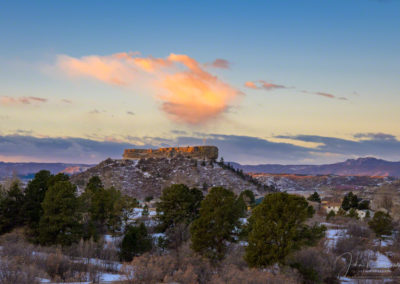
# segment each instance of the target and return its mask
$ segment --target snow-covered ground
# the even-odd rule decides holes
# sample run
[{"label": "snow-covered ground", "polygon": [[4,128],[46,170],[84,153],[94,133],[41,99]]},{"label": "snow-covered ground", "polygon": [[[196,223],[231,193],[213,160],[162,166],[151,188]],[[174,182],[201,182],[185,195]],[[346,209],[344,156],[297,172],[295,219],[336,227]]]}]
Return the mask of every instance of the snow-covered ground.
[{"label": "snow-covered ground", "polygon": [[[100,283],[105,282],[109,282],[126,281],[128,280],[126,276],[121,274],[112,273],[108,273],[104,272],[105,273],[99,273],[98,278],[98,279]],[[50,280],[51,279],[40,278],[36,278],[38,279],[40,283],[55,283]],[[75,284],[73,283],[82,284],[90,284],[94,282],[88,281],[86,282],[68,282],[68,284]],[[89,274],[87,277],[89,278]]]},{"label": "snow-covered ground", "polygon": [[327,229],[326,233],[327,243],[327,247],[331,249],[335,247],[337,243],[337,242],[340,238],[344,238],[346,235],[346,230],[344,229]]},{"label": "snow-covered ground", "polygon": [[[137,219],[143,217],[143,208],[134,208],[132,212],[129,216],[129,219]],[[147,211],[149,212],[149,216],[152,217],[156,216],[156,211],[152,210]]]},{"label": "snow-covered ground", "polygon": [[371,261],[370,264],[371,269],[378,268],[383,269],[381,268],[385,268],[390,269],[393,265],[393,264],[387,256],[379,252],[376,252],[375,255],[376,259]]}]

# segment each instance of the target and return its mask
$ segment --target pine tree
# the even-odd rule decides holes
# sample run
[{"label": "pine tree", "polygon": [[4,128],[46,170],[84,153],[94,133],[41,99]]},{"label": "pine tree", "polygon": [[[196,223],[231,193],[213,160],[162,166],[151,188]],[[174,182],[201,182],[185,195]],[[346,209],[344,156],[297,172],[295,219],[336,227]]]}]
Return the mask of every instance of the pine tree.
[{"label": "pine tree", "polygon": [[40,219],[43,214],[42,203],[45,197],[48,187],[49,181],[52,176],[50,172],[46,170],[42,170],[35,174],[35,177],[29,182],[25,191],[25,201],[23,205],[23,210],[25,217],[25,221],[29,229],[28,233],[34,242],[38,236],[39,223]]},{"label": "pine tree", "polygon": [[80,221],[79,204],[76,194],[76,187],[68,181],[59,181],[50,186],[46,194],[42,204],[43,210],[43,215],[40,220],[39,229],[39,242],[44,245],[48,245],[59,244],[63,246],[67,246],[79,240],[82,234]]},{"label": "pine tree", "polygon": [[370,227],[380,239],[383,235],[391,235],[393,228],[393,221],[391,217],[388,213],[384,213],[384,212],[379,211],[374,214],[374,215],[371,221],[368,223]]},{"label": "pine tree", "polygon": [[137,228],[132,226],[128,227],[125,234],[121,244],[120,256],[122,260],[127,261],[131,261],[135,255],[137,256],[147,251],[151,250],[152,246],[152,239],[148,234],[145,226],[142,222]]},{"label": "pine tree", "polygon": [[199,212],[200,203],[203,198],[202,192],[196,188],[190,189],[185,185],[181,184],[176,184],[171,186],[164,189],[162,194],[160,198],[160,202],[157,203],[157,219],[161,222],[159,227],[162,232],[181,223],[188,225],[198,216]]},{"label": "pine tree", "polygon": [[199,218],[195,219],[190,228],[192,245],[191,248],[197,253],[214,261],[222,259],[225,255],[227,247],[227,242],[234,242],[235,240],[233,233],[234,229],[240,227],[239,219],[242,214],[242,210],[240,207],[235,194],[231,191],[221,187],[214,187],[201,203]]},{"label": "pine tree", "polygon": [[255,207],[249,220],[249,226],[248,245],[246,248],[245,259],[250,267],[263,267],[277,263],[284,263],[286,256],[290,253],[304,245],[310,245],[323,236],[325,228],[315,225],[311,228],[305,224],[306,220],[312,217],[314,213],[312,206],[309,206],[304,197],[282,193],[274,193],[266,196],[260,205]]},{"label": "pine tree", "polygon": [[358,200],[359,202],[357,195],[356,195],[351,192],[350,192],[344,196],[342,203],[341,208],[343,208],[343,210],[347,211],[352,208],[358,209]]},{"label": "pine tree", "polygon": [[0,201],[0,234],[2,234],[10,231],[14,228],[23,224],[24,219],[23,217],[21,205],[24,201],[24,196],[22,191],[19,185],[18,181],[14,181],[11,185],[11,187],[4,195]]},{"label": "pine tree", "polygon": [[308,199],[309,201],[321,203],[321,199],[318,193],[316,192],[315,192],[309,196]]},{"label": "pine tree", "polygon": [[97,239],[100,234],[105,233],[107,229],[114,233],[120,230],[123,222],[125,218],[124,214],[126,210],[129,210],[136,205],[136,200],[127,196],[122,196],[121,192],[114,188],[104,189],[103,185],[99,177],[93,176],[89,181],[84,192],[80,197],[82,211],[85,212],[84,217],[84,226],[85,230],[84,237]]},{"label": "pine tree", "polygon": [[255,197],[253,192],[249,190],[245,190],[240,193],[239,197],[242,197],[244,202],[245,202],[247,206],[249,206],[253,204],[254,204],[255,200]]},{"label": "pine tree", "polygon": [[358,213],[357,212],[355,208],[351,208],[348,212],[349,213],[345,216],[352,218],[357,219],[359,219]]},{"label": "pine tree", "polygon": [[335,212],[336,211],[330,210],[326,217],[326,219],[327,221],[336,216]]}]

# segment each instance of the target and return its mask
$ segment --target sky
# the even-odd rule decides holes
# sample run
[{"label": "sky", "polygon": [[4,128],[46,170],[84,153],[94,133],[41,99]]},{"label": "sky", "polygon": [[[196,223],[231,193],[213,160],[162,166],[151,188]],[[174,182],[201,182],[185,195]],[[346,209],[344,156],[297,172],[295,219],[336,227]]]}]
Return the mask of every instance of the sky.
[{"label": "sky", "polygon": [[0,9],[0,162],[51,162],[96,163],[108,157],[120,158],[124,148],[137,148],[200,145],[217,145],[223,159],[248,164],[271,163],[296,164],[317,164],[337,162],[350,158],[372,156],[393,161],[400,161],[400,0],[379,0],[171,1],[1,1]]}]

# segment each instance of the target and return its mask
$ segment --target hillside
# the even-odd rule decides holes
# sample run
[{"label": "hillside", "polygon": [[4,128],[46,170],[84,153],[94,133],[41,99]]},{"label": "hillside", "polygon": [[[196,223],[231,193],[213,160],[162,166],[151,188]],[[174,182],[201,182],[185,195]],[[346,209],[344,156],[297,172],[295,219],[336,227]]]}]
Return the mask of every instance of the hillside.
[{"label": "hillside", "polygon": [[195,187],[205,190],[214,186],[223,186],[237,193],[247,189],[251,190],[257,195],[261,194],[265,191],[254,184],[244,179],[242,176],[231,170],[222,168],[217,164],[209,161],[202,165],[202,162],[181,156],[170,158],[152,158],[136,160],[118,160],[108,159],[93,167],[81,173],[76,174],[71,176],[71,181],[75,183],[81,188],[85,185],[92,176],[98,175],[106,187],[114,187],[131,196],[141,199],[147,196],[152,196],[156,197],[160,196],[163,188],[175,183],[183,183],[191,187]]},{"label": "hillside", "polygon": [[281,191],[308,191],[328,189],[341,190],[362,190],[370,187],[374,187],[393,180],[395,178],[378,176],[347,176],[325,175],[306,175],[282,174],[254,173],[256,174],[250,174],[261,183],[268,186],[272,186]]},{"label": "hillside", "polygon": [[231,163],[235,168],[239,168],[246,172],[260,173],[281,174],[292,174],[315,175],[331,175],[329,174],[345,176],[385,176],[400,177],[400,162],[392,162],[370,157],[365,158],[349,159],[343,162],[331,164],[319,165],[287,165],[271,164],[249,165],[241,165],[237,163]]}]

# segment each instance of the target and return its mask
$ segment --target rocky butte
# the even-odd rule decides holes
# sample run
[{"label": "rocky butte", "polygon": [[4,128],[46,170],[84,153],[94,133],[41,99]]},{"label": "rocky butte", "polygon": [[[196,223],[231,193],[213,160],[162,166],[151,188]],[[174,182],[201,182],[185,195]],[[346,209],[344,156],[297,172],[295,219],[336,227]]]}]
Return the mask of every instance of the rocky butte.
[{"label": "rocky butte", "polygon": [[197,146],[193,147],[183,147],[152,149],[126,149],[123,155],[123,159],[108,159],[95,166],[92,167],[83,172],[71,175],[71,180],[82,191],[92,176],[99,176],[105,188],[114,187],[125,194],[132,196],[141,200],[148,196],[159,197],[163,189],[173,184],[185,184],[190,187],[195,187],[202,190],[205,195],[210,188],[218,186],[222,186],[233,191],[238,194],[245,190],[249,190],[253,191],[255,195],[262,195],[272,190],[271,188],[265,187],[258,183],[249,176],[243,174],[226,165],[216,162],[218,155],[218,148],[213,146]]},{"label": "rocky butte", "polygon": [[173,147],[153,149],[125,149],[123,155],[123,159],[136,160],[150,158],[171,158],[181,156],[194,159],[203,160],[216,160],[218,157],[218,148],[214,146],[190,146],[186,147]]}]

